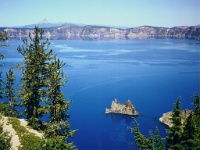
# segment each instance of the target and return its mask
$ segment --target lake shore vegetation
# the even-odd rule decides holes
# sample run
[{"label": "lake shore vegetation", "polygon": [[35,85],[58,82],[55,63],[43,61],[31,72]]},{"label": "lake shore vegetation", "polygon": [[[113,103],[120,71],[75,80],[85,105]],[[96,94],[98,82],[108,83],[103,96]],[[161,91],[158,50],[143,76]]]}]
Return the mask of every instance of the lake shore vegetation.
[{"label": "lake shore vegetation", "polygon": [[156,126],[155,136],[151,130],[149,132],[149,137],[146,137],[140,132],[138,123],[137,122],[133,117],[133,119],[135,126],[134,128],[131,128],[131,132],[133,133],[135,140],[133,143],[139,148],[137,149],[151,149],[160,150],[169,149],[184,150],[193,149],[197,150],[200,149],[200,102],[199,95],[200,94],[196,93],[193,96],[193,100],[192,104],[194,105],[194,109],[190,111],[189,115],[183,123],[181,121],[181,117],[180,96],[177,100],[172,111],[172,117],[169,119],[171,120],[173,125],[166,130],[166,131],[168,135],[162,139],[160,135],[159,136],[159,131],[157,127]]},{"label": "lake shore vegetation", "polygon": [[[6,79],[4,82],[0,77],[0,98],[4,101],[0,103],[0,111],[2,115],[9,117],[8,122],[17,133],[19,137],[20,143],[19,149],[44,149],[48,150],[57,149],[76,149],[76,147],[73,143],[68,141],[68,137],[69,138],[73,137],[76,130],[71,130],[71,125],[68,121],[69,116],[68,113],[70,103],[72,101],[64,99],[64,95],[61,90],[61,87],[65,86],[66,81],[66,77],[61,69],[65,64],[58,59],[53,53],[52,49],[49,50],[50,41],[42,39],[44,31],[35,26],[34,32],[29,34],[29,39],[23,40],[23,44],[17,48],[18,52],[24,57],[23,63],[12,68],[6,73]],[[20,125],[20,122],[17,117],[22,115],[25,116],[27,121],[27,125],[34,129],[39,131],[43,133],[42,139],[32,133],[28,134],[26,128]],[[13,86],[15,82],[15,77],[13,71],[14,68],[19,68],[22,74],[20,88],[21,89],[15,90]],[[6,133],[2,132],[0,135],[1,142],[0,146],[5,148],[10,147],[10,143],[9,138]],[[0,40],[7,40],[7,34],[0,33]],[[21,106],[23,110],[22,113],[17,111],[16,106]],[[40,119],[45,116],[48,118],[47,121]],[[4,57],[1,53],[0,57],[1,61]],[[17,101],[18,97],[20,100],[20,105]],[[2,126],[0,126],[0,130],[3,130]],[[2,72],[1,71],[0,76],[1,78]]]}]

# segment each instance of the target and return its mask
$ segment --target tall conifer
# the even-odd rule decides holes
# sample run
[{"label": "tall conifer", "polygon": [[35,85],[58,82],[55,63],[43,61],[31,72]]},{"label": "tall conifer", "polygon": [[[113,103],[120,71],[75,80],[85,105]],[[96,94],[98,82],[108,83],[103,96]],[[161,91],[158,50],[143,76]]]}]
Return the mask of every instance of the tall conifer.
[{"label": "tall conifer", "polygon": [[[0,71],[0,99],[4,98],[3,97],[3,89],[2,82],[3,84],[1,77],[2,79],[2,71]],[[1,31],[0,33],[0,41],[3,40],[4,36]],[[4,55],[0,53],[0,60],[3,60],[4,59]],[[0,61],[0,67],[4,66],[3,65]],[[1,44],[0,46],[2,46]]]},{"label": "tall conifer", "polygon": [[70,131],[70,126],[71,126],[67,120],[69,117],[69,115],[67,113],[69,109],[69,104],[70,106],[71,101],[69,101],[65,100],[64,95],[61,90],[61,87],[63,87],[65,82],[66,82],[66,77],[61,69],[65,64],[63,64],[60,60],[55,57],[54,56],[54,61],[50,64],[49,69],[50,71],[48,89],[48,97],[46,102],[47,104],[47,108],[49,112],[50,118],[50,124],[49,124],[46,132],[46,136],[49,137],[62,136],[66,138],[69,137],[73,137],[75,131],[71,130]]},{"label": "tall conifer", "polygon": [[157,150],[164,150],[165,149],[164,146],[162,139],[160,135],[158,127],[156,127],[155,136],[155,146]]},{"label": "tall conifer", "polygon": [[1,75],[2,77],[2,72],[0,72],[0,99],[3,99],[3,88],[2,84],[3,82],[1,78],[2,78]]},{"label": "tall conifer", "polygon": [[9,110],[8,115],[13,117],[17,117],[18,116],[17,109],[16,111],[15,106],[17,106],[18,105],[16,101],[17,99],[16,92],[13,86],[14,86],[14,82],[16,78],[15,77],[13,73],[13,68],[10,68],[8,72],[6,74],[6,81],[4,83],[5,85],[4,98],[7,98],[9,101]]},{"label": "tall conifer", "polygon": [[39,118],[43,116],[46,112],[44,106],[40,103],[43,102],[46,96],[48,72],[48,67],[49,63],[52,59],[52,50],[48,50],[50,44],[48,40],[44,41],[42,41],[42,35],[44,31],[40,29],[36,26],[33,33],[33,39],[29,34],[30,40],[30,44],[28,40],[24,40],[24,42],[25,48],[24,46],[20,46],[19,45],[18,50],[24,57],[24,66],[22,70],[23,77],[22,78],[22,85],[20,91],[20,97],[22,101],[22,105],[27,109],[23,112],[27,117],[29,124],[36,128],[37,128],[39,124],[38,123]]},{"label": "tall conifer", "polygon": [[167,133],[170,135],[166,137],[166,145],[167,143],[166,147],[169,149],[181,149],[181,143],[180,145],[182,130],[181,116],[180,103],[180,97],[179,97],[175,104],[173,109],[172,112],[172,118],[171,118],[173,126],[167,130]]},{"label": "tall conifer", "polygon": [[196,150],[200,149],[200,104],[199,95],[197,94],[195,94],[193,104],[195,105],[195,109],[191,111],[185,122],[185,124],[183,130],[182,138],[181,143],[183,145],[184,149],[192,149]]}]

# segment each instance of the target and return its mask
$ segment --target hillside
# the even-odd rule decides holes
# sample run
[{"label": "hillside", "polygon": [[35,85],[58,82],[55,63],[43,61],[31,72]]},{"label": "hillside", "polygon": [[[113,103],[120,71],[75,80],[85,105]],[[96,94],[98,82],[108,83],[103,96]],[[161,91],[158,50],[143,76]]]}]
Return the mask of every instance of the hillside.
[{"label": "hillside", "polygon": [[[38,142],[43,139],[43,134],[38,132],[39,131],[34,130],[29,126],[26,125],[28,124],[27,121],[24,119],[20,119],[9,117],[7,117],[0,115],[0,124],[2,125],[4,133],[5,132],[7,132],[9,137],[11,137],[11,142],[10,140],[11,148],[12,150],[25,149],[27,148],[25,147],[32,147],[29,145],[37,146],[37,142]],[[35,145],[32,143],[29,142],[36,142],[36,145]]]},{"label": "hillside", "polygon": [[[132,28],[124,29],[111,27],[101,26],[93,26],[89,25],[85,26],[81,26],[72,24],[64,24],[58,27],[54,27],[44,28],[45,33],[44,34],[45,37],[50,39],[57,40],[111,40],[129,40],[136,39],[157,38],[187,38],[191,39],[200,40],[200,26],[182,26],[170,28],[159,27],[147,26],[143,26]],[[29,34],[29,32],[33,32],[33,29],[29,28],[0,28],[0,31],[6,31],[8,32],[10,37],[12,38],[19,39],[27,38]]]}]

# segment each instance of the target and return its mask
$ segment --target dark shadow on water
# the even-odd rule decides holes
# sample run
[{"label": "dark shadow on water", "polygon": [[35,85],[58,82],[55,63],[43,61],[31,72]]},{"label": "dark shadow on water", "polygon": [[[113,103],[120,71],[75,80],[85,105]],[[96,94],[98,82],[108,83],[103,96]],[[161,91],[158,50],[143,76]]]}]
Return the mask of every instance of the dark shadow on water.
[{"label": "dark shadow on water", "polygon": [[112,121],[116,124],[120,123],[121,122],[125,122],[127,124],[131,124],[133,121],[132,117],[136,117],[138,116],[134,116],[122,114],[116,114],[112,113],[110,114],[106,114],[106,116],[111,118]]}]

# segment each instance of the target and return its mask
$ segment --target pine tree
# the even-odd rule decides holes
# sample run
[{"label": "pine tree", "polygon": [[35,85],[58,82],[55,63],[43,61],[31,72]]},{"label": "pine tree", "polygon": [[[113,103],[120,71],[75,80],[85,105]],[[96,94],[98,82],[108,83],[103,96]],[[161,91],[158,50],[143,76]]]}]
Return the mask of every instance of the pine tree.
[{"label": "pine tree", "polygon": [[165,149],[164,145],[162,141],[162,139],[160,135],[158,127],[156,127],[155,136],[155,144],[156,150],[164,150]]},{"label": "pine tree", "polygon": [[7,98],[9,101],[9,110],[8,115],[13,117],[17,117],[18,115],[18,113],[16,109],[15,110],[15,106],[17,106],[18,105],[16,101],[17,99],[16,92],[13,86],[14,85],[15,77],[13,73],[13,69],[11,67],[8,72],[7,74],[6,72],[6,81],[4,83],[5,85],[4,98]]},{"label": "pine tree", "polygon": [[50,120],[52,123],[55,122],[60,122],[61,120],[65,120],[69,117],[68,116],[66,113],[69,109],[68,107],[70,103],[71,102],[67,102],[64,98],[64,94],[61,91],[61,87],[65,85],[64,84],[66,81],[66,75],[65,77],[63,71],[59,70],[66,64],[63,64],[60,60],[55,57],[53,62],[50,64],[49,69],[50,71],[48,87],[49,90],[48,91],[47,105],[50,113]]},{"label": "pine tree", "polygon": [[150,130],[149,133],[149,139],[148,137],[147,142],[148,140],[146,148],[148,150],[154,150],[154,144],[155,144],[154,140],[154,136],[152,130]]},{"label": "pine tree", "polygon": [[48,40],[41,42],[42,38],[42,35],[44,31],[40,29],[37,27],[35,27],[34,31],[34,35],[33,39],[30,34],[29,36],[31,41],[30,45],[28,41],[29,40],[24,40],[24,42],[25,48],[24,46],[20,46],[19,45],[18,50],[24,57],[24,66],[22,69],[22,75],[23,73],[22,81],[22,85],[20,91],[20,97],[22,101],[22,105],[27,109],[24,112],[25,116],[26,115],[29,122],[29,125],[34,126],[32,127],[37,128],[39,127],[38,120],[47,112],[43,105],[41,103],[43,102],[47,95],[46,96],[48,73],[48,67],[49,63],[52,59],[52,50],[47,51],[49,47],[50,44]]},{"label": "pine tree", "polygon": [[131,133],[133,133],[135,138],[135,140],[133,144],[137,144],[136,145],[138,148],[140,150],[146,149],[148,143],[148,139],[143,136],[139,130],[139,126],[134,117],[133,119],[135,126],[135,128],[129,128],[131,129]]},{"label": "pine tree", "polygon": [[[193,103],[195,107],[190,113],[183,124],[182,125],[181,121],[180,98],[177,100],[172,111],[172,116],[171,121],[172,119],[173,126],[168,129],[167,132],[169,135],[165,138],[166,142],[166,146],[163,144],[162,139],[160,136],[158,128],[156,128],[155,135],[155,137],[152,132],[149,133],[150,137],[146,138],[140,133],[137,122],[134,119],[134,122],[136,126],[133,130],[131,127],[132,134],[133,132],[135,136],[135,143],[139,149],[151,149],[162,150],[167,149],[172,150],[176,149],[177,150],[187,150],[191,149],[198,150],[200,149],[200,101],[198,93],[194,94],[194,99]],[[154,142],[153,144],[153,140],[154,138]],[[154,147],[151,146],[155,145],[154,146]]]},{"label": "pine tree", "polygon": [[2,74],[2,72],[0,72],[0,99],[3,99],[3,89],[4,89],[2,84],[3,82],[1,78]]},{"label": "pine tree", "polygon": [[[2,78],[2,73],[0,70],[0,99],[4,98],[3,97],[3,88],[2,84],[3,82],[1,78]],[[0,41],[4,39],[5,37],[5,36],[1,31],[0,33]],[[0,53],[0,60],[3,60],[4,59],[4,55]],[[0,63],[0,67],[4,66],[2,65],[4,64]],[[2,45],[0,45],[0,46],[4,46]]]},{"label": "pine tree", "polygon": [[[38,121],[45,113],[48,113],[51,122],[42,124],[45,130],[45,135],[47,139],[43,146],[45,145],[48,147],[59,149],[64,146],[71,148],[74,147],[73,143],[66,141],[68,137],[73,137],[75,131],[70,130],[70,125],[67,119],[69,118],[68,112],[71,101],[67,101],[64,99],[64,95],[61,91],[61,87],[64,86],[66,79],[62,70],[60,70],[65,64],[58,59],[52,55],[52,50],[47,51],[50,44],[47,40],[42,43],[42,35],[44,31],[35,27],[33,39],[29,34],[31,41],[30,45],[27,39],[24,43],[26,47],[22,46],[19,46],[18,50],[24,57],[24,65],[22,68],[22,74],[23,74],[21,91],[20,93],[20,97],[22,101],[22,104],[26,109],[24,113],[26,115],[30,125],[35,128],[41,127]],[[58,145],[57,139],[61,140]],[[57,147],[59,144],[61,147]]]},{"label": "pine tree", "polygon": [[[197,93],[195,93],[193,97],[194,97],[193,103],[194,107],[195,105],[194,114],[197,118],[200,117],[200,103],[199,94]],[[200,121],[200,120],[199,119],[199,121]]]},{"label": "pine tree", "polygon": [[[0,41],[5,41],[9,39],[8,32],[3,32],[5,33],[1,32],[0,33]],[[8,46],[8,44],[0,44],[0,46]]]},{"label": "pine tree", "polygon": [[172,118],[171,118],[173,126],[167,130],[167,133],[170,135],[166,137],[166,145],[167,143],[166,147],[169,149],[178,149],[176,150],[182,149],[182,147],[180,143],[181,139],[182,129],[181,117],[180,102],[180,97],[179,97],[175,104],[173,109],[172,112]]},{"label": "pine tree", "polygon": [[135,145],[139,148],[137,149],[144,150],[142,149],[155,150],[153,149],[158,150],[163,150],[165,149],[162,138],[160,137],[158,128],[156,127],[156,132],[155,136],[151,130],[149,132],[149,136],[147,139],[144,135],[143,136],[139,130],[139,128],[138,124],[135,119],[134,117],[133,119],[135,126],[135,128],[130,128],[132,133],[134,134],[135,140],[133,144],[137,144]]},{"label": "pine tree", "polygon": [[181,144],[183,145],[184,149],[192,149],[196,150],[200,149],[200,105],[199,105],[200,103],[198,94],[195,94],[193,104],[195,105],[195,109],[191,111],[189,116],[187,118],[185,122],[185,124],[183,130],[182,139]]},{"label": "pine tree", "polygon": [[[63,71],[59,70],[66,64],[63,64],[58,58],[57,60],[55,56],[54,58],[54,62],[53,60],[49,67],[50,73],[49,84],[48,89],[48,97],[46,101],[47,105],[47,109],[49,110],[50,116],[50,122],[48,125],[46,132],[46,136],[52,138],[52,137],[61,136],[66,138],[71,137],[75,136],[74,135],[75,130],[70,130],[70,126],[71,126],[67,120],[69,117],[69,115],[67,113],[69,109],[69,106],[71,102],[64,99],[64,95],[61,90],[61,87],[65,85],[64,84],[66,81],[66,77],[63,72]],[[68,142],[66,143],[70,145],[73,143],[68,143]]]}]

